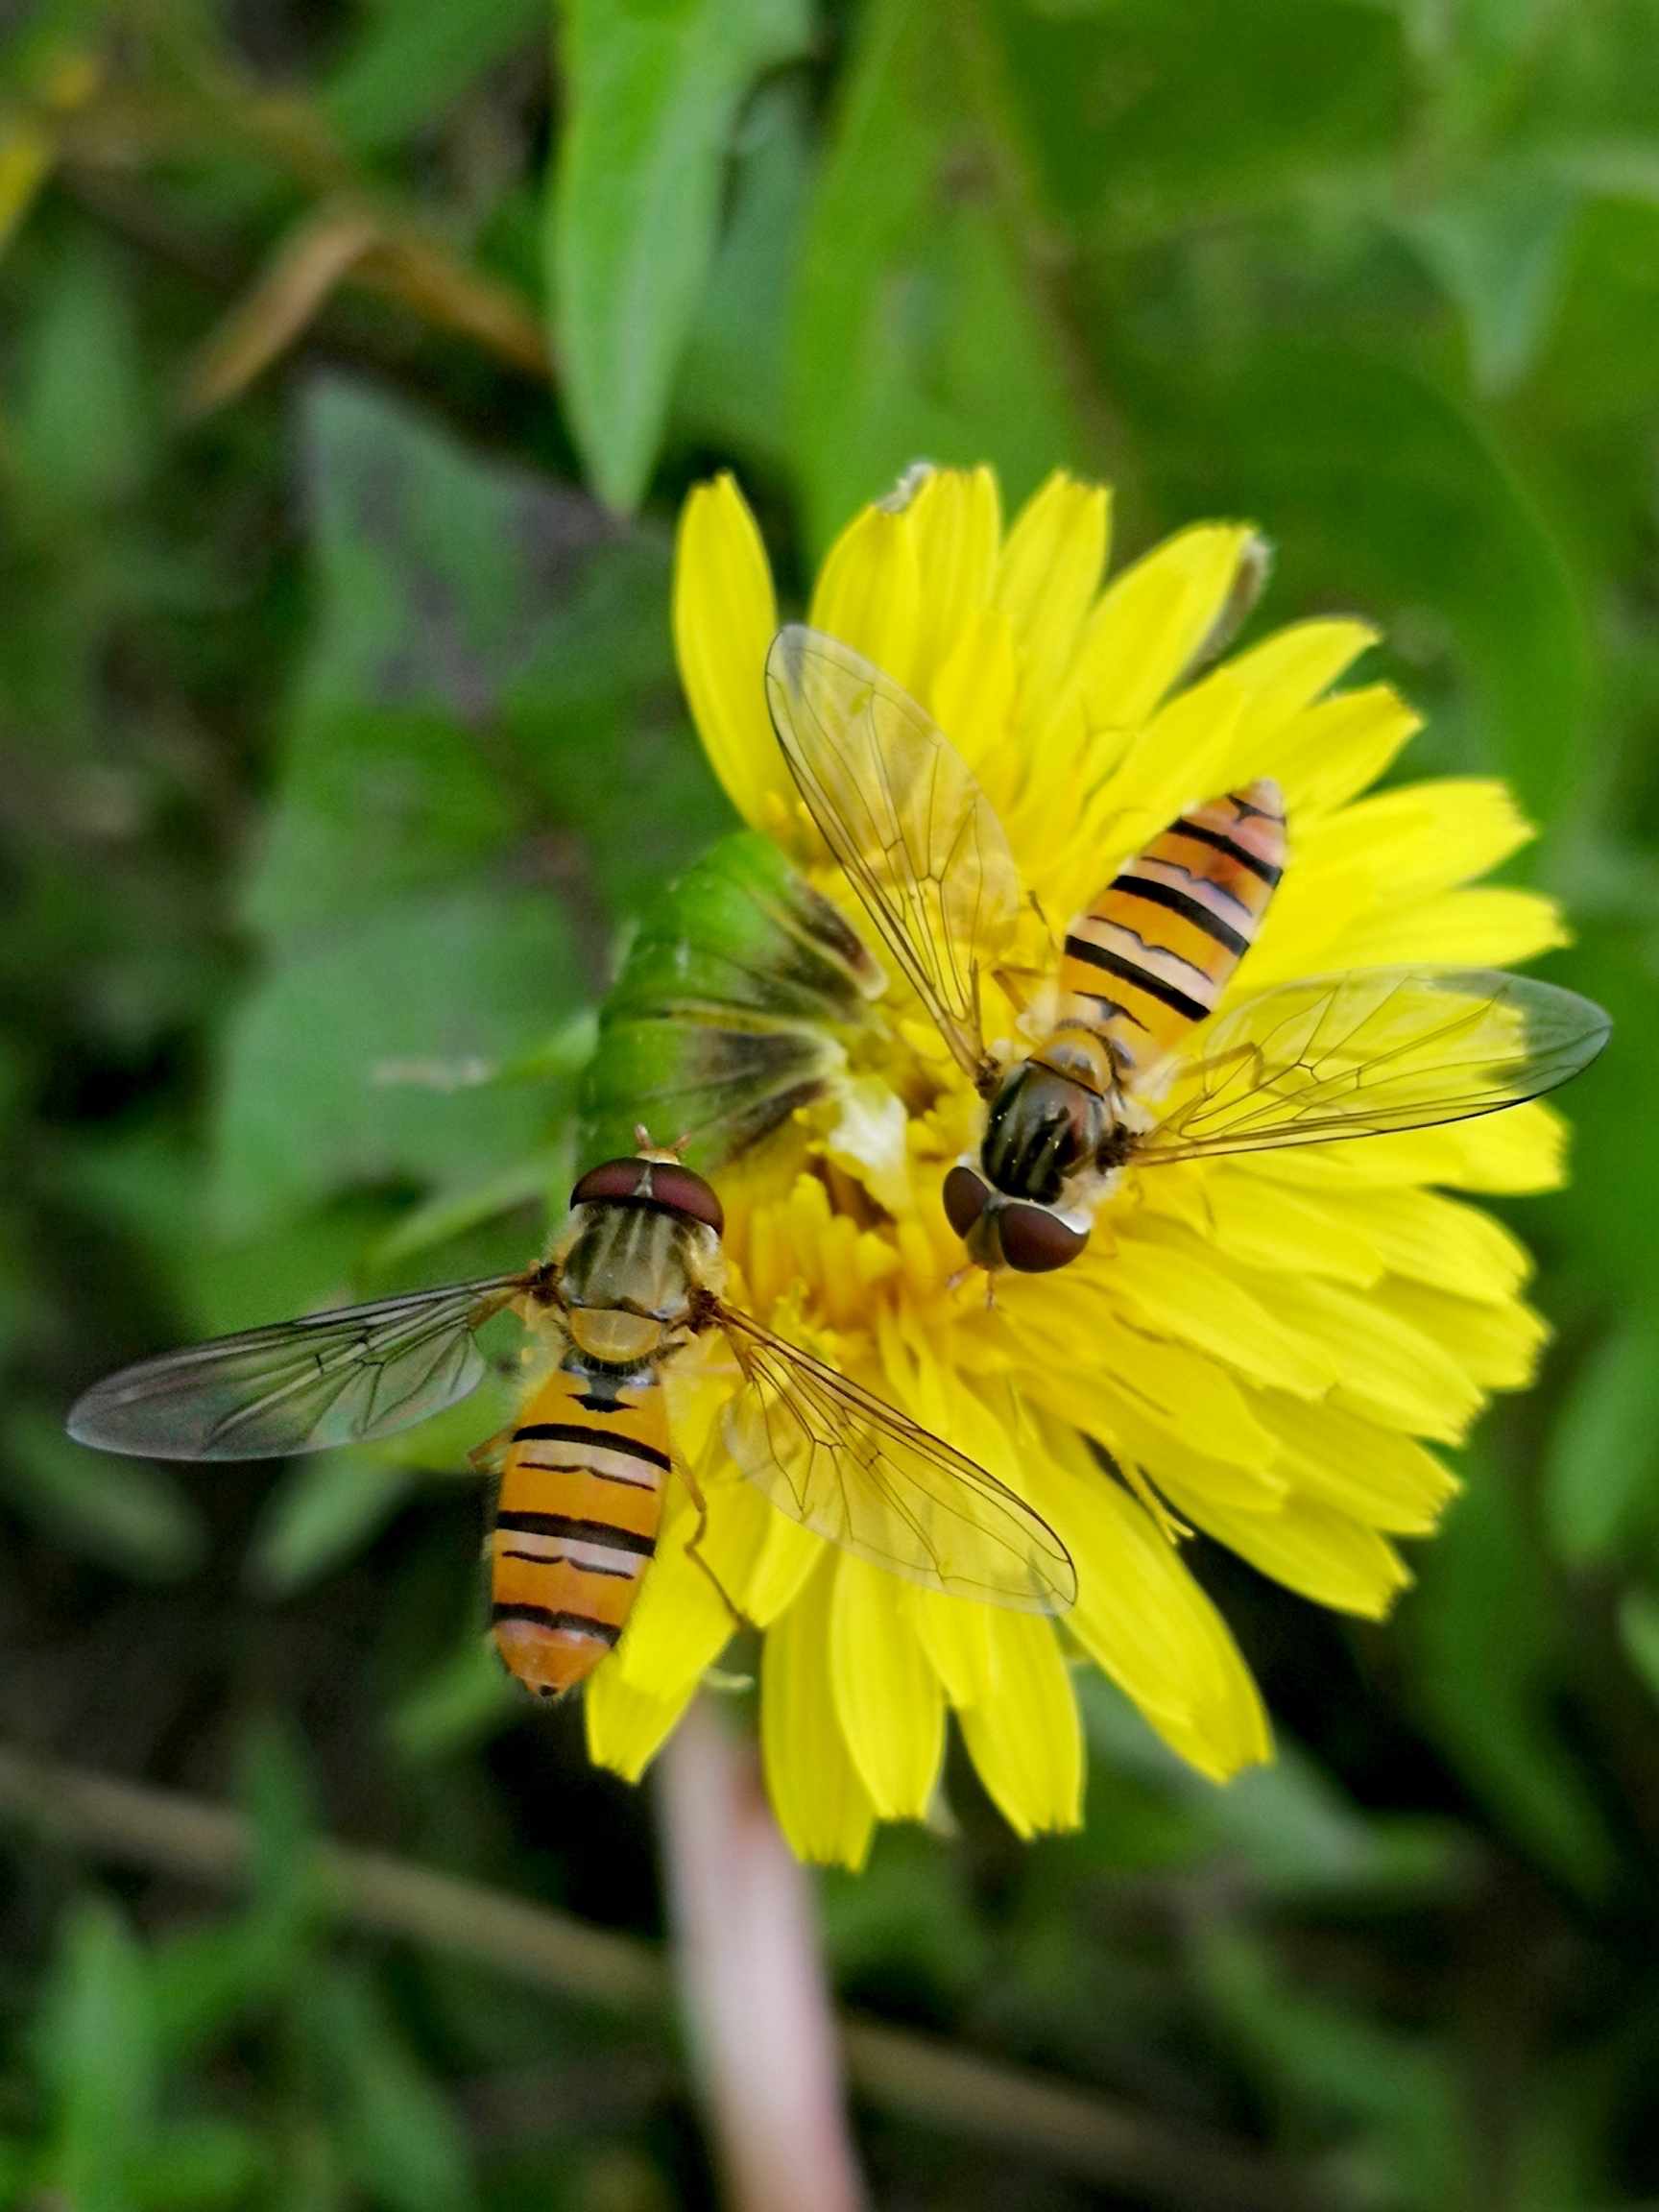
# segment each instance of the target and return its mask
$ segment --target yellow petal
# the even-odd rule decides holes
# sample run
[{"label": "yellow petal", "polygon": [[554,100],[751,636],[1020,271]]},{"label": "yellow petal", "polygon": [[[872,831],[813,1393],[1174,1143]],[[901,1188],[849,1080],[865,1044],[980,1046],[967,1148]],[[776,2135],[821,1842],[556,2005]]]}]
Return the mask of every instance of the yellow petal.
[{"label": "yellow petal", "polygon": [[1221,1264],[1212,1249],[1180,1226],[1143,1216],[1124,1225],[1110,1277],[1113,1297],[1124,1301],[1148,1329],[1197,1347],[1246,1375],[1304,1396],[1319,1395],[1335,1380],[1336,1368],[1330,1358],[1301,1331],[1301,1315],[1287,1324],[1283,1308],[1265,1301],[1276,1296],[1277,1278],[1262,1278],[1262,1297],[1254,1296],[1236,1267]]},{"label": "yellow petal", "polygon": [[[1385,1271],[1379,1246],[1346,1204],[1323,1204],[1311,1197],[1298,1197],[1284,1186],[1256,1175],[1245,1162],[1221,1162],[1204,1178],[1203,1197],[1210,1237],[1218,1251],[1262,1269],[1305,1271],[1367,1288]],[[1155,1201],[1164,1188],[1159,1174],[1145,1176],[1148,1201]]]},{"label": "yellow petal", "polygon": [[661,1695],[637,1687],[621,1672],[613,1658],[602,1664],[585,1685],[584,1699],[587,1742],[589,1760],[612,1769],[630,1782],[637,1782],[681,1718],[698,1686],[700,1670],[692,1672],[676,1690]]},{"label": "yellow petal", "polygon": [[959,1712],[964,1741],[986,1791],[1018,1835],[1027,1838],[1044,1831],[1073,1829],[1082,1823],[1083,1742],[1071,1682],[1052,1624],[1042,1617],[987,1609],[996,1687],[992,1694]]},{"label": "yellow petal", "polygon": [[1319,698],[1355,659],[1379,641],[1379,633],[1370,626],[1355,619],[1314,619],[1287,626],[1227,662],[1229,673],[1248,702],[1239,732],[1241,747],[1259,747],[1269,733]]},{"label": "yellow petal", "polygon": [[1373,1529],[1312,1499],[1292,1497],[1279,1512],[1252,1515],[1217,1504],[1171,1481],[1170,1501],[1206,1529],[1265,1574],[1316,1601],[1365,1618],[1382,1618],[1411,1577],[1392,1547]]},{"label": "yellow petal", "polygon": [[1108,1373],[1119,1394],[1131,1395],[1145,1415],[1192,1451],[1252,1468],[1267,1465],[1272,1454],[1271,1437],[1255,1420],[1234,1377],[1205,1354],[1133,1327],[1109,1308],[1107,1297],[1114,1260],[1096,1261],[1092,1255],[1058,1278],[1015,1280],[998,1293],[1021,1358],[1023,1387],[1030,1396],[1086,1433],[1098,1433],[1097,1376]]},{"label": "yellow petal", "polygon": [[911,685],[916,696],[928,706],[949,731],[935,687],[937,674],[954,653],[961,638],[989,609],[997,570],[1000,527],[999,500],[996,476],[987,467],[971,470],[937,469],[922,485],[905,512],[915,549],[919,591],[918,633],[911,663]]},{"label": "yellow petal", "polygon": [[1517,889],[1485,887],[1451,891],[1384,906],[1373,916],[1354,923],[1337,936],[1328,954],[1336,968],[1435,964],[1497,967],[1523,962],[1570,940],[1557,905],[1545,896]]},{"label": "yellow petal", "polygon": [[1371,785],[1423,722],[1387,685],[1372,685],[1321,702],[1290,719],[1263,750],[1256,773],[1273,776],[1280,782],[1293,827],[1306,815],[1330,811]]},{"label": "yellow petal", "polygon": [[1256,542],[1256,533],[1246,525],[1200,524],[1176,534],[1122,572],[1101,596],[1079,639],[1070,684],[1080,691],[1090,728],[1134,730],[1153,713],[1183,676],[1215,626],[1234,589],[1243,553]]},{"label": "yellow petal", "polygon": [[1456,1171],[1438,1178],[1469,1190],[1497,1193],[1534,1193],[1558,1189],[1567,1179],[1568,1126],[1559,1112],[1543,1101],[1530,1101],[1498,1113],[1467,1120],[1440,1133],[1458,1150]]},{"label": "yellow petal", "polygon": [[673,613],[675,642],[682,682],[709,762],[742,818],[754,828],[772,831],[781,808],[796,812],[796,792],[770,724],[764,690],[764,661],[778,623],[769,565],[757,527],[732,475],[725,473],[694,489],[682,509],[676,549]]},{"label": "yellow petal", "polygon": [[[1245,702],[1225,669],[1214,671],[1162,708],[1136,738],[1101,794],[1101,805],[1109,805],[1125,852],[1137,851],[1166,828],[1185,806],[1226,787],[1227,764]],[[1110,879],[1117,860],[1102,869],[1098,854],[1091,855],[1090,888],[1075,895],[1079,905]]]},{"label": "yellow petal", "polygon": [[992,1694],[996,1681],[991,1640],[993,1607],[918,1587],[913,1596],[915,1628],[951,1704],[960,1707],[977,1702]]},{"label": "yellow petal", "polygon": [[1225,1624],[1142,1507],[1094,1465],[1080,1443],[1054,1424],[1044,1424],[1044,1450],[1030,1456],[1033,1501],[1056,1527],[1063,1529],[1079,1570],[1079,1596],[1066,1625],[1179,1754],[1216,1781],[1271,1756],[1267,1723],[1256,1687]]},{"label": "yellow petal", "polygon": [[1256,1400],[1262,1420],[1280,1441],[1277,1468],[1299,1489],[1357,1520],[1393,1534],[1424,1533],[1431,1529],[1458,1485],[1455,1478],[1416,1440],[1363,1419],[1327,1401],[1310,1403],[1273,1392]]},{"label": "yellow petal", "polygon": [[1289,1274],[1261,1276],[1252,1272],[1244,1279],[1259,1301],[1270,1306],[1286,1326],[1320,1350],[1338,1380],[1338,1401],[1387,1426],[1451,1442],[1458,1441],[1480,1406],[1481,1393],[1455,1355],[1383,1301],[1385,1284],[1363,1295],[1332,1283],[1310,1283]]},{"label": "yellow petal", "polygon": [[835,1714],[830,1683],[829,1646],[834,1561],[823,1560],[793,1605],[770,1627],[764,1642],[761,1686],[761,1742],[768,1791],[781,1827],[798,1858],[859,1868],[867,1855],[875,1822],[875,1810],[851,1758]]},{"label": "yellow petal", "polygon": [[965,624],[938,668],[932,685],[932,707],[936,721],[978,778],[999,815],[1009,810],[1020,762],[1016,749],[1007,743],[1018,685],[1018,663],[1012,625],[1002,611],[987,607]]},{"label": "yellow petal", "polygon": [[1422,782],[1364,799],[1314,823],[1296,837],[1296,868],[1306,874],[1338,873],[1357,863],[1386,888],[1390,902],[1450,889],[1487,873],[1536,834],[1504,784],[1495,780],[1469,778]]},{"label": "yellow petal", "polygon": [[841,533],[828,554],[812,595],[810,624],[853,647],[908,690],[915,691],[917,654],[921,643],[920,587],[914,528],[909,511],[895,514],[873,506],[864,508]]},{"label": "yellow petal", "polygon": [[830,1626],[830,1673],[835,1709],[851,1757],[880,1819],[920,1818],[925,1813],[934,1791],[944,1752],[944,1699],[941,1685],[909,1617],[906,1587],[896,1576],[854,1556],[843,1555],[836,1561]]},{"label": "yellow petal", "polygon": [[[601,1671],[622,1675],[635,1690],[657,1698],[687,1690],[723,1648],[738,1623],[708,1571],[685,1551],[698,1527],[698,1514],[675,1483],[657,1549],[613,1658]],[[728,1485],[710,1501],[710,1527],[727,1526],[753,1494],[746,1485]],[[771,1511],[757,1495],[756,1502],[766,1513]]]},{"label": "yellow petal", "polygon": [[1055,471],[1032,497],[1014,523],[1002,550],[996,587],[996,604],[1009,616],[1022,661],[1022,712],[1032,722],[1039,720],[1061,683],[1073,650],[1078,629],[1096,590],[1106,557],[1109,517],[1109,493]]},{"label": "yellow petal", "polygon": [[1539,1354],[1551,1335],[1548,1324],[1533,1310],[1515,1299],[1497,1304],[1477,1303],[1421,1284],[1389,1279],[1377,1293],[1381,1307],[1432,1340],[1478,1384],[1486,1389],[1520,1389],[1531,1382]]},{"label": "yellow petal", "polygon": [[1531,1258],[1520,1240],[1489,1214],[1423,1190],[1355,1193],[1326,1211],[1361,1232],[1391,1272],[1483,1303],[1505,1303],[1525,1285],[1532,1271]]}]

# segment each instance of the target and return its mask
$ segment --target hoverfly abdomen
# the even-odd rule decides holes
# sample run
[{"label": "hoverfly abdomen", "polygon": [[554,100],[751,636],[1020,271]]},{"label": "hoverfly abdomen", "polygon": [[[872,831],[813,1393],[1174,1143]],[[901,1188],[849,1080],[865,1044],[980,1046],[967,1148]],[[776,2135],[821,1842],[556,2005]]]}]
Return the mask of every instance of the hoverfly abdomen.
[{"label": "hoverfly abdomen", "polygon": [[525,1407],[507,1454],[492,1541],[492,1633],[512,1673],[541,1696],[555,1695],[585,1678],[616,1645],[656,1546],[670,1461],[663,1395],[650,1368],[624,1382],[596,1378],[568,1365],[552,1374]]},{"label": "hoverfly abdomen", "polygon": [[1286,861],[1286,816],[1278,785],[1261,780],[1187,811],[1120,872],[1069,932],[1060,975],[1062,1008],[1074,1007],[1105,1033],[1127,1078],[1142,1073],[1211,1012],[1259,931]]}]

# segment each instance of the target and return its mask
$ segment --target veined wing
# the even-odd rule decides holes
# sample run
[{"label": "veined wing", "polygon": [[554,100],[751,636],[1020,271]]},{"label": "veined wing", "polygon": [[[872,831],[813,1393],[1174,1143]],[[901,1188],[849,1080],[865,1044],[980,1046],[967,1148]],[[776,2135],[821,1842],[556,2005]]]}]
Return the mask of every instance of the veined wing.
[{"label": "veined wing", "polygon": [[1156,1127],[1136,1142],[1132,1157],[1140,1164],[1207,1157],[1411,1129],[1492,1112],[1551,1091],[1579,1072],[1605,1045],[1613,1024],[1602,1010],[1582,997],[1529,977],[1484,969],[1379,969],[1298,981],[1264,993],[1194,1031],[1189,1044],[1149,1072],[1142,1091],[1167,1101]]},{"label": "veined wing", "polygon": [[423,1291],[304,1317],[210,1341],[128,1367],[90,1387],[70,1410],[67,1431],[77,1441],[108,1451],[186,1460],[230,1460],[275,1456],[380,1438],[411,1426],[468,1396],[486,1371],[472,1333],[534,1282],[534,1274],[517,1274]]},{"label": "veined wing", "polygon": [[768,656],[766,677],[771,714],[782,751],[813,818],[898,965],[922,998],[961,1067],[978,1083],[989,1073],[978,1011],[978,976],[997,966],[1010,944],[1020,914],[1022,892],[1017,869],[998,816],[966,763],[920,705],[878,669],[831,637],[794,624],[779,632]]},{"label": "veined wing", "polygon": [[741,1313],[722,1306],[718,1313],[747,1381],[725,1413],[724,1440],[741,1471],[779,1509],[843,1549],[912,1581],[948,1593],[1027,1612],[1058,1612],[1073,1603],[1077,1583],[1070,1556],[1054,1531],[1017,1496],[974,1462],[881,1400]]}]

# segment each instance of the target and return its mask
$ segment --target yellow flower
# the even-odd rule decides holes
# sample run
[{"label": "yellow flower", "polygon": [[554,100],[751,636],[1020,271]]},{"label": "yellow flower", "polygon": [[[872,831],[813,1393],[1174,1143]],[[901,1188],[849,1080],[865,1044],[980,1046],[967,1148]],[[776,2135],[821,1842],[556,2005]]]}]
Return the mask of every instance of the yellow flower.
[{"label": "yellow flower", "polygon": [[[1224,1623],[1181,1562],[1181,1523],[1205,1531],[1296,1591],[1346,1612],[1381,1617],[1408,1578],[1391,1539],[1431,1531],[1455,1482],[1428,1446],[1458,1441],[1491,1391],[1527,1382],[1545,1329],[1521,1299],[1528,1255],[1490,1215],[1439,1192],[1541,1190],[1562,1176],[1561,1124],[1542,1104],[1427,1131],[1126,1173],[1082,1259],[1057,1275],[998,1278],[991,1311],[941,1212],[941,1179],[973,1133],[975,1097],[898,986],[870,1050],[829,1098],[719,1177],[738,1293],[758,1316],[865,1379],[1031,1501],[1075,1558],[1081,1595],[1064,1624],[932,1595],[833,1550],[776,1512],[725,1460],[717,1415],[736,1378],[711,1355],[670,1377],[674,1436],[709,1499],[704,1557],[764,1639],[759,1695],[766,1777],[781,1825],[802,1856],[857,1865],[878,1820],[922,1816],[937,1785],[949,1707],[989,1793],[1022,1835],[1077,1824],[1085,1763],[1070,1667],[1081,1653],[1107,1671],[1177,1752],[1216,1781],[1271,1753],[1261,1699]],[[878,663],[927,706],[981,779],[1045,915],[1063,923],[1186,804],[1266,775],[1288,804],[1290,865],[1229,998],[1307,974],[1411,962],[1502,966],[1563,941],[1551,902],[1518,888],[1466,888],[1529,834],[1501,782],[1448,779],[1362,797],[1417,725],[1385,685],[1331,690],[1374,634],[1355,620],[1306,621],[1188,681],[1261,546],[1238,525],[1189,528],[1105,585],[1108,494],[1057,473],[1003,533],[996,479],[984,469],[928,473],[909,499],[860,513],[826,559],[808,618]],[[729,476],[693,492],[681,521],[674,619],[684,683],[709,757],[742,816],[784,844],[858,925],[863,920],[803,813],[767,719],[761,671],[777,611],[758,531]],[[730,1635],[730,1612],[686,1546],[696,1517],[676,1484],[658,1558],[617,1651],[588,1686],[591,1753],[627,1776],[640,1773]],[[1109,1448],[1130,1486],[1104,1473],[1088,1438]]]}]

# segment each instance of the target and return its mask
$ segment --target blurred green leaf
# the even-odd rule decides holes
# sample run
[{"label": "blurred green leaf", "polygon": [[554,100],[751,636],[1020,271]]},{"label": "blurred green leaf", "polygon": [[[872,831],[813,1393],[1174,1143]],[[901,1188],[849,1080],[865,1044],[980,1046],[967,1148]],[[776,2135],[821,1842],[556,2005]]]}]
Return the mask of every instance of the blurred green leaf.
[{"label": "blurred green leaf", "polygon": [[517,44],[527,39],[545,20],[540,0],[385,0],[369,14],[354,44],[320,94],[321,110],[349,144],[369,152],[388,147],[440,116]]},{"label": "blurred green leaf", "polygon": [[190,1574],[206,1551],[206,1530],[198,1510],[174,1479],[159,1466],[89,1450],[63,1435],[60,1418],[41,1407],[19,1403],[0,1419],[0,1487],[11,1503],[57,1540],[121,1572],[146,1580],[170,1581]]},{"label": "blurred green leaf", "polygon": [[[1208,388],[1178,373],[1141,396],[1160,421],[1161,464],[1181,512],[1229,512],[1261,519],[1281,544],[1278,605],[1356,606],[1392,624],[1404,645],[1431,653],[1434,629],[1443,631],[1470,695],[1477,725],[1468,753],[1436,758],[1436,768],[1507,774],[1537,819],[1551,819],[1577,773],[1588,668],[1583,614],[1560,547],[1505,458],[1479,424],[1422,379],[1392,363],[1318,344],[1272,343],[1230,364]],[[1422,746],[1445,743],[1448,700]]]},{"label": "blurred green leaf", "polygon": [[468,2212],[474,2200],[465,2148],[457,2126],[442,2097],[395,2032],[379,2002],[362,1977],[336,1966],[326,1970],[315,1993],[314,2020],[320,2048],[331,2069],[344,2160],[361,2188],[391,2212]]},{"label": "blurred green leaf", "polygon": [[573,0],[566,12],[563,59],[570,107],[550,204],[548,243],[555,345],[569,419],[592,481],[608,505],[626,512],[637,506],[652,473],[678,368],[715,250],[723,173],[739,101],[757,75],[802,50],[808,21],[802,0]]},{"label": "blurred green leaf", "polygon": [[1544,1505],[1551,1537],[1560,1556],[1573,1565],[1611,1556],[1638,1508],[1653,1502],[1655,1474],[1659,1469],[1659,1328],[1650,1315],[1635,1310],[1623,1316],[1585,1362],[1555,1420],[1545,1467]]},{"label": "blurred green leaf", "polygon": [[871,0],[858,24],[856,53],[813,196],[790,349],[796,465],[811,544],[819,550],[862,501],[884,494],[913,460],[998,467],[1005,504],[1015,507],[1054,466],[1082,464],[1085,450],[1063,367],[1066,352],[1035,267],[1029,264],[1016,157],[985,92],[977,0],[942,13],[922,0]]},{"label": "blurred green leaf", "polygon": [[486,1742],[521,1713],[524,1698],[508,1676],[494,1648],[481,1630],[474,1627],[449,1657],[424,1675],[399,1701],[388,1717],[387,1734],[398,1756],[412,1767],[433,1764]]},{"label": "blurred green leaf", "polygon": [[47,2180],[77,2212],[128,2212],[134,2205],[131,2171],[146,2146],[153,2124],[156,2092],[153,2021],[142,1956],[119,1915],[108,1904],[87,1902],[72,1911],[63,1924],[51,1983],[36,2030],[38,2060],[51,2098],[53,2132]]},{"label": "blurred green leaf", "polygon": [[420,1077],[422,1068],[470,1062],[493,1065],[530,1048],[553,1013],[575,998],[575,955],[565,917],[545,894],[479,886],[390,911],[323,950],[288,961],[249,996],[228,1030],[213,1199],[218,1220],[234,1236],[310,1207],[343,1185],[402,1180],[421,1184],[480,1179],[503,1159],[531,1153],[543,1138],[547,1105],[533,1088],[436,1091]]},{"label": "blurred green leaf", "polygon": [[716,444],[782,470],[790,456],[787,349],[789,312],[811,180],[813,151],[805,85],[784,80],[761,87],[741,126],[734,166],[731,216],[689,335],[674,396],[674,421],[681,435],[695,442]]},{"label": "blurred green leaf", "polygon": [[247,1552],[245,1572],[251,1586],[263,1595],[280,1599],[303,1590],[367,1545],[397,1512],[420,1481],[416,1471],[390,1463],[362,1449],[348,1448],[300,1459],[272,1492]]},{"label": "blurred green leaf", "polygon": [[36,495],[49,507],[76,512],[103,508],[132,491],[149,458],[150,445],[139,347],[129,296],[109,252],[83,239],[59,257],[48,293],[29,329],[26,382],[17,422],[19,447]]},{"label": "blurred green leaf", "polygon": [[1514,1839],[1563,1883],[1586,1895],[1601,1895],[1612,1878],[1614,1854],[1599,1813],[1553,1724],[1547,1705],[1553,1643],[1551,1608],[1546,1579],[1507,1477],[1479,1453],[1465,1455],[1466,1488],[1454,1503],[1434,1546],[1422,1554],[1420,1585],[1402,1619],[1414,1659],[1414,1692],[1435,1738],[1462,1777]]},{"label": "blurred green leaf", "polygon": [[1478,388],[1494,395],[1507,391],[1531,369],[1557,305],[1573,225],[1581,205],[1579,195],[1554,165],[1489,166],[1470,185],[1413,214],[1406,231],[1457,307],[1467,326],[1473,374]]}]

